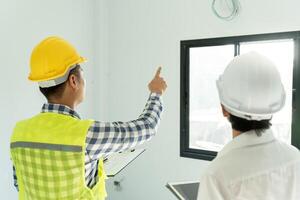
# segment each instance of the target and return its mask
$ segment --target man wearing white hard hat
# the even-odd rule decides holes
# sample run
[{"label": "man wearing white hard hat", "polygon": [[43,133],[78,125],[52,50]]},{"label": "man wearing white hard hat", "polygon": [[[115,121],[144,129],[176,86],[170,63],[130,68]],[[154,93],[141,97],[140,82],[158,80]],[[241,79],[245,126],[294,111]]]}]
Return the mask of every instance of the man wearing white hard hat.
[{"label": "man wearing white hard hat", "polygon": [[255,52],[251,52],[236,57],[230,62],[224,72],[217,81],[217,85],[223,114],[231,123],[233,140],[226,145],[223,148],[209,166],[202,177],[200,183],[198,198],[200,200],[247,200],[300,200],[300,155],[299,150],[292,146],[276,139],[270,129],[272,116],[274,114],[283,108],[285,101],[285,93],[279,73],[275,65],[265,57]]}]

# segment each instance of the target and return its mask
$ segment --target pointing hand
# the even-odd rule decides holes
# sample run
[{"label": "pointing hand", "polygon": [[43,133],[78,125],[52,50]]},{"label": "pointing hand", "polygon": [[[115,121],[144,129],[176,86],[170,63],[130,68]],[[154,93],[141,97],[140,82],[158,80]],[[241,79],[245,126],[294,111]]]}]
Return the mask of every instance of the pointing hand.
[{"label": "pointing hand", "polygon": [[161,94],[166,90],[167,86],[167,85],[164,79],[160,76],[162,68],[161,65],[157,70],[154,77],[150,83],[149,82],[148,87],[151,93],[156,93]]}]

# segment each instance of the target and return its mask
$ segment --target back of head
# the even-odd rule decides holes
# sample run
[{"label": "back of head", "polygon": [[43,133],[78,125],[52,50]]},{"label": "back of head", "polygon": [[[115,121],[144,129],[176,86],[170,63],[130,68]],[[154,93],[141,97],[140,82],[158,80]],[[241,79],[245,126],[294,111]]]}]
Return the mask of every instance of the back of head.
[{"label": "back of head", "polygon": [[[240,123],[248,124],[252,124],[253,128],[261,126],[262,123],[254,123],[257,122],[265,122],[266,127],[270,126],[269,121],[272,117],[272,115],[282,109],[285,103],[285,93],[283,85],[281,81],[280,75],[274,63],[264,56],[255,52],[251,52],[236,57],[229,63],[224,72],[217,81],[217,86],[221,103],[232,116],[232,121],[240,121]],[[253,121],[248,123],[247,121]]]}]

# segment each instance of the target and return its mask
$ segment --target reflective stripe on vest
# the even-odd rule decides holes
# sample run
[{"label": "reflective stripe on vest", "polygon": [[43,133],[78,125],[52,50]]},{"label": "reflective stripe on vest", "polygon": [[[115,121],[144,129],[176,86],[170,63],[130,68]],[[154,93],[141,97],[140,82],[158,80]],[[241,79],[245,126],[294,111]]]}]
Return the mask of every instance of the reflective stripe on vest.
[{"label": "reflective stripe on vest", "polygon": [[79,120],[69,116],[55,113],[42,113],[32,118],[17,123],[11,138],[11,156],[17,173],[19,189],[19,199],[24,200],[30,199],[37,200],[43,199],[47,200],[54,199],[63,199],[67,200],[80,199],[93,200],[97,199],[101,200],[106,198],[105,183],[106,176],[103,169],[103,162],[101,159],[98,165],[98,174],[97,183],[91,190],[86,186],[85,179],[85,140],[88,129],[93,121],[91,120]]}]

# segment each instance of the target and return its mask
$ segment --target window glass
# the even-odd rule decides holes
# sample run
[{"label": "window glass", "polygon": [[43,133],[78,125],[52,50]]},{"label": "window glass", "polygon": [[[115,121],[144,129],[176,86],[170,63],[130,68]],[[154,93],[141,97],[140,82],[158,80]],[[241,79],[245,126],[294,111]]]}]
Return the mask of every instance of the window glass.
[{"label": "window glass", "polygon": [[[230,123],[224,118],[222,114],[216,86],[216,81],[227,65],[231,61],[234,56],[234,45],[200,47],[190,48],[190,107],[189,125],[190,129],[189,144],[190,148],[195,149],[199,149],[213,151],[218,151],[228,142],[232,139]],[[278,68],[285,88],[287,97],[285,107],[279,112],[274,115],[272,121],[272,128],[276,137],[288,143],[291,143],[291,130],[292,108],[292,91],[293,69],[293,50],[294,52],[293,40],[286,40],[282,41],[267,41],[240,43],[240,54],[246,53],[252,51],[258,52],[266,56],[274,62]]]},{"label": "window glass", "polygon": [[214,151],[219,151],[231,138],[230,125],[228,121],[223,117],[216,86],[216,81],[221,73],[223,73],[226,66],[234,56],[234,45],[225,45],[223,46],[202,47],[190,48],[190,94],[189,111],[190,115],[189,117],[190,121],[189,128],[190,126],[189,144],[190,148]]}]

